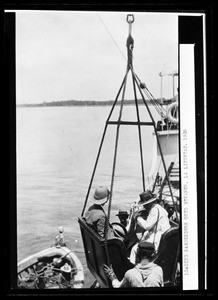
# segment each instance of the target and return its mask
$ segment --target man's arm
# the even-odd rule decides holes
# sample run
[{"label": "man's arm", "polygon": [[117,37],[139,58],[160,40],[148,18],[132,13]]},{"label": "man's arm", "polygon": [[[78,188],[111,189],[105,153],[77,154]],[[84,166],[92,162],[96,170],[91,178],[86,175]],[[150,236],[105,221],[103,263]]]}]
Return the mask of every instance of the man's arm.
[{"label": "man's arm", "polygon": [[142,227],[143,229],[148,230],[149,230],[156,224],[158,215],[158,209],[156,208],[152,208],[146,220],[145,220],[140,216],[137,217],[137,221],[138,225]]},{"label": "man's arm", "polygon": [[109,267],[107,265],[103,265],[104,271],[107,276],[108,276],[111,281],[113,288],[116,288],[125,287],[127,283],[127,278],[124,276],[123,280],[121,281],[118,280],[116,275],[113,270],[112,265]]},{"label": "man's arm", "polygon": [[96,225],[98,234],[102,237],[104,237],[105,225],[105,217],[103,216],[98,220]]}]

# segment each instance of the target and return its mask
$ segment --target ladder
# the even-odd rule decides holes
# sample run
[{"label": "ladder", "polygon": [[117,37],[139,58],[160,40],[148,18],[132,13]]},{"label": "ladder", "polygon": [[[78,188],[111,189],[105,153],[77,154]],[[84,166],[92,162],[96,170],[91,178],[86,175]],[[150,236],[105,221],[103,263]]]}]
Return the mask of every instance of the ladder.
[{"label": "ladder", "polygon": [[159,192],[161,196],[161,200],[162,198],[162,196],[170,196],[170,192],[167,180],[167,176],[168,174],[169,182],[170,186],[171,184],[172,192],[173,194],[179,187],[180,178],[179,163],[175,162],[171,162],[171,163],[167,171],[167,174],[162,182],[160,187]]}]

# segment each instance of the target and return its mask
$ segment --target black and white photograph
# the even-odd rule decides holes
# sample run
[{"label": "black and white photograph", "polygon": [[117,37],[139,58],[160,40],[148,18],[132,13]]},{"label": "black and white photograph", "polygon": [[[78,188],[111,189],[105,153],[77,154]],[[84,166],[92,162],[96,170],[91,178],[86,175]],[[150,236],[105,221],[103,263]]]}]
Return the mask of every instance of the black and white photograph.
[{"label": "black and white photograph", "polygon": [[[12,15],[14,22],[14,73],[15,83],[13,108],[14,118],[14,176],[15,186],[13,204],[16,221],[14,258],[16,274],[13,278],[13,290],[15,294],[70,294],[127,293],[143,294],[180,293],[207,289],[207,218],[205,125],[206,89],[205,16],[203,12],[181,12],[78,10],[21,10],[7,10],[4,15]],[[199,179],[199,172],[204,175]]]}]

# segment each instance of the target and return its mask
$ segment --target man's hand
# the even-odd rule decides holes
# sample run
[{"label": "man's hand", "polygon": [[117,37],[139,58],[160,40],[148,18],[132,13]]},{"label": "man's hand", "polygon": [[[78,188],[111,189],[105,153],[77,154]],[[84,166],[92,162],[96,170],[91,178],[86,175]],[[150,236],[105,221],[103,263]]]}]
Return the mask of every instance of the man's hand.
[{"label": "man's hand", "polygon": [[103,269],[105,273],[110,280],[113,281],[114,279],[118,279],[117,278],[113,270],[112,265],[110,265],[110,267],[105,264],[103,264]]},{"label": "man's hand", "polygon": [[141,217],[141,210],[137,211],[136,211],[133,216],[134,221],[137,222],[137,218],[140,217]]}]

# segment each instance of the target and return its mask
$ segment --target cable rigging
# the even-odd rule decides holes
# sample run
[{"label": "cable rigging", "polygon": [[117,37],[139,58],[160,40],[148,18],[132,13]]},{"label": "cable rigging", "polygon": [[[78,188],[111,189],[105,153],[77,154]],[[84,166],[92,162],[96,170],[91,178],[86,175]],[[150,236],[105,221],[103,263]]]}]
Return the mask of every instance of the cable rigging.
[{"label": "cable rigging", "polygon": [[[145,83],[141,81],[139,77],[134,73],[135,77],[137,78],[141,88],[146,96],[150,102],[154,107],[158,113],[162,118],[166,118],[166,111],[159,102],[160,101],[156,100],[152,93],[150,92]],[[130,69],[131,67],[132,71],[133,72],[134,72],[132,68],[133,53],[132,52],[134,44],[134,42],[132,38],[132,24],[134,21],[132,15],[128,15],[131,17],[127,17],[128,21],[126,22],[130,21],[129,30],[129,35],[127,41],[128,45],[129,43],[128,53],[129,61],[131,58],[131,62],[129,63],[128,64]],[[99,19],[105,28],[109,35],[121,54],[123,58],[124,58],[126,62],[127,60],[125,56],[116,42],[107,26],[106,25],[103,21],[101,17],[97,14]],[[131,19],[132,17],[132,21]]]}]

